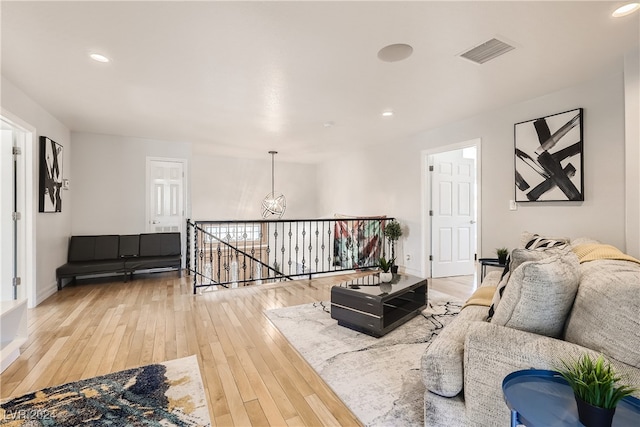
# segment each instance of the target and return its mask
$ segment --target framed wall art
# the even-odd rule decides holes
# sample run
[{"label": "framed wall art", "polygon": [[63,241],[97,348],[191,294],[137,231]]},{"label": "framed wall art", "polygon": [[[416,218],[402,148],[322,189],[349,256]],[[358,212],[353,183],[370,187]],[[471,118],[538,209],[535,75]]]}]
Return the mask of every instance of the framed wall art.
[{"label": "framed wall art", "polygon": [[39,188],[39,212],[61,212],[62,204],[63,170],[63,146],[59,144],[47,137],[41,135],[40,142]]},{"label": "framed wall art", "polygon": [[514,125],[515,156],[515,202],[580,201],[584,201],[583,164],[583,108],[573,110],[519,123]]}]

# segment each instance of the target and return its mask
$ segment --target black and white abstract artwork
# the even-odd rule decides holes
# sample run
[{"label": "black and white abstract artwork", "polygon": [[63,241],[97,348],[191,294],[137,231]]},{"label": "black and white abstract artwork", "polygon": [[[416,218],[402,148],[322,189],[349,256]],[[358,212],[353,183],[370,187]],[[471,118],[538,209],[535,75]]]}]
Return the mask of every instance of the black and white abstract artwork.
[{"label": "black and white abstract artwork", "polygon": [[583,182],[583,108],[569,111],[515,124],[515,202],[570,201],[584,201]]},{"label": "black and white abstract artwork", "polygon": [[61,192],[63,181],[63,146],[44,136],[40,136],[40,183],[39,206],[39,212],[61,212],[62,204]]}]

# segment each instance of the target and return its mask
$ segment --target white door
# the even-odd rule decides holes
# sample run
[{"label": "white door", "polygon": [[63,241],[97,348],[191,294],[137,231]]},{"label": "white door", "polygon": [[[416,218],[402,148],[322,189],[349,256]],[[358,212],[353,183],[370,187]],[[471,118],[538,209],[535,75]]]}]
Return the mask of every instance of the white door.
[{"label": "white door", "polygon": [[466,157],[466,153],[463,149],[431,155],[432,162],[430,168],[431,180],[431,229],[432,243],[431,247],[432,261],[432,277],[443,277],[474,274],[475,270],[476,238],[475,159]]},{"label": "white door", "polygon": [[182,232],[185,220],[184,215],[185,196],[184,173],[185,166],[183,161],[147,159],[147,190],[148,194],[147,219],[147,232]]}]

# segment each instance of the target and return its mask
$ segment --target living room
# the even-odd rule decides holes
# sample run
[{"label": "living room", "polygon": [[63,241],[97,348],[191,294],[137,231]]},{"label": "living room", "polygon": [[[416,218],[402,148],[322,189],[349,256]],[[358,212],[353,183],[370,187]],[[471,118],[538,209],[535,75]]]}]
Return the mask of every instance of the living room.
[{"label": "living room", "polygon": [[[186,116],[150,118],[147,134],[123,132],[126,122],[106,121],[95,127],[71,127],[53,112],[56,101],[44,96],[41,101],[35,90],[20,83],[20,70],[11,68],[13,55],[6,56],[3,42],[2,112],[33,128],[36,136],[47,136],[64,146],[64,177],[71,185],[63,194],[63,209],[59,214],[33,213],[34,267],[30,306],[38,305],[56,292],[55,269],[66,262],[68,236],[80,234],[137,233],[146,230],[145,181],[145,161],[147,157],[185,159],[188,166],[186,216],[198,219],[253,219],[259,216],[259,202],[270,189],[270,148],[281,151],[276,159],[276,184],[288,199],[287,218],[323,218],[338,214],[361,215],[386,215],[397,218],[408,231],[399,250],[404,270],[413,274],[427,276],[428,232],[426,224],[423,167],[425,152],[480,138],[482,178],[478,257],[491,256],[497,247],[517,247],[520,232],[526,230],[561,236],[589,236],[622,249],[636,257],[640,257],[640,179],[637,166],[640,161],[638,14],[615,23],[606,15],[601,26],[627,42],[621,55],[619,46],[592,46],[600,52],[609,50],[617,53],[597,64],[577,63],[571,64],[580,77],[570,81],[563,73],[555,85],[538,88],[532,80],[527,95],[515,90],[522,82],[511,83],[514,95],[510,96],[509,85],[499,90],[508,95],[497,103],[473,109],[460,105],[461,114],[435,118],[437,111],[411,111],[411,115],[424,116],[425,125],[418,131],[397,133],[370,146],[365,139],[350,147],[328,133],[338,131],[344,120],[325,116],[317,118],[318,132],[332,150],[330,155],[305,146],[305,156],[295,157],[297,138],[281,143],[278,135],[267,131],[259,146],[248,146],[239,140],[239,150],[232,153],[231,141],[206,134],[189,140],[178,133],[161,137],[153,128],[161,121],[175,122],[175,128],[198,127],[199,121]],[[584,108],[584,202],[522,203],[515,212],[508,208],[513,195],[513,126],[517,123],[577,108]],[[498,80],[473,63],[466,79],[479,79],[487,86],[476,88],[472,101],[480,105]],[[143,102],[169,102],[176,93],[165,98],[143,91],[117,101],[136,105],[135,122],[146,116]],[[46,63],[28,72],[42,80],[42,85],[56,86],[57,81],[45,77]],[[613,4],[606,2],[588,7],[589,15],[608,12]],[[440,107],[450,112],[456,110],[455,99],[465,99],[467,93],[458,93]],[[506,27],[485,29],[483,34],[510,36],[514,29]],[[497,67],[519,53],[518,48],[486,66]],[[12,6],[3,2],[3,41]],[[366,125],[381,134],[387,135],[378,116]],[[519,74],[516,60],[500,76]],[[491,25],[501,21],[490,12],[492,6],[483,11]],[[375,57],[377,49],[371,52],[371,67],[388,66]],[[399,30],[382,44],[395,42],[405,34]],[[456,54],[476,42],[468,42],[450,53],[452,62]],[[401,128],[403,113],[399,108],[392,119]],[[576,50],[586,49],[579,37],[573,41]],[[401,77],[403,72],[392,72],[388,84]],[[383,29],[383,13],[376,13],[376,22]],[[37,184],[35,156],[32,173]],[[545,74],[540,66],[534,73]],[[396,92],[391,87],[380,92]],[[56,96],[66,96],[63,89]],[[221,114],[217,109],[208,115]]]}]

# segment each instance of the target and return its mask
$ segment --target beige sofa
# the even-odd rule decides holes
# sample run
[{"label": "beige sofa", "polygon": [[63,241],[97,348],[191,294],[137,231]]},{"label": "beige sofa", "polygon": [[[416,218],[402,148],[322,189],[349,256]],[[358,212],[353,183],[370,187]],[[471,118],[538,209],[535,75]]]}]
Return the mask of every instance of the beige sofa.
[{"label": "beige sofa", "polygon": [[502,381],[507,374],[522,369],[558,369],[562,360],[570,360],[584,353],[596,354],[603,353],[630,384],[640,388],[640,264],[632,261],[609,259],[580,260],[576,255],[588,240],[578,239],[560,248],[538,251],[520,249],[513,252],[509,273],[501,281],[499,272],[492,272],[484,279],[483,286],[505,286],[501,299],[494,297],[495,315],[488,321],[488,306],[468,306],[444,329],[422,356],[421,371],[426,390],[424,398],[425,426],[486,426],[509,425],[510,415],[502,394]]}]

